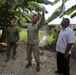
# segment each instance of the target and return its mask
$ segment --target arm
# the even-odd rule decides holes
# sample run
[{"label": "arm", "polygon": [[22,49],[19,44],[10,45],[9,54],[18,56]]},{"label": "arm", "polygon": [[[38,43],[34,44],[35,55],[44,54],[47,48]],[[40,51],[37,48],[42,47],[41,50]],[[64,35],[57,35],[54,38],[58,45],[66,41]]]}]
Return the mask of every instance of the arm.
[{"label": "arm", "polygon": [[69,54],[68,54],[70,50],[72,47],[73,43],[69,43],[67,46],[64,56],[65,59],[67,59]]},{"label": "arm", "polygon": [[45,19],[44,15],[45,11],[44,7],[42,11],[42,16],[39,24],[38,25],[38,29],[39,29],[44,25]]},{"label": "arm", "polygon": [[42,14],[41,20],[39,24],[38,25],[38,29],[39,29],[44,25],[45,19],[44,14]]},{"label": "arm", "polygon": [[23,28],[27,28],[27,24],[23,24],[19,21],[21,20],[19,18],[18,22],[17,22],[19,26]]},{"label": "arm", "polygon": [[75,33],[74,32],[70,32],[67,37],[67,46],[65,51],[64,58],[67,59],[69,54],[70,49],[71,51],[72,46],[75,42],[74,37],[75,37]]}]

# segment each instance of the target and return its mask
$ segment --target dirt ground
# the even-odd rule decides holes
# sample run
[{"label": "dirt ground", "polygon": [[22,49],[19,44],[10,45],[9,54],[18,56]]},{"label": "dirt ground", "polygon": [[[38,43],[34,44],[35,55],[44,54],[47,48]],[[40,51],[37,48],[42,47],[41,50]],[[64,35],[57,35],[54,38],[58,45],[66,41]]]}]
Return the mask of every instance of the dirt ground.
[{"label": "dirt ground", "polygon": [[[32,65],[31,67],[26,69],[25,66],[27,63],[26,56],[26,52],[25,48],[26,48],[25,44],[22,43],[18,45],[17,50],[16,60],[14,60],[11,58],[10,59],[8,62],[5,62],[6,56],[6,52],[0,53],[0,75],[57,75],[53,72],[57,70],[56,67],[56,52],[54,51],[40,50],[40,53],[41,65],[40,64],[41,69],[38,73],[36,70],[36,65],[34,57],[33,56]],[[71,58],[70,62],[71,60],[70,65],[70,75],[76,75],[76,60]],[[12,51],[11,53],[11,57],[12,57]]]}]

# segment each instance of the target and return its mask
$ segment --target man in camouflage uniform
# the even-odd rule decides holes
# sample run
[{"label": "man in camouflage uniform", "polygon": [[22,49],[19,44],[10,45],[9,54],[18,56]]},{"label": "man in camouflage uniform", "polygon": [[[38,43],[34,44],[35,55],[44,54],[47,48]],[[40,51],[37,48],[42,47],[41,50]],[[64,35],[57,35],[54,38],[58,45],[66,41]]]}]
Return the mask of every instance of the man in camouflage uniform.
[{"label": "man in camouflage uniform", "polygon": [[15,59],[16,52],[16,48],[19,40],[19,32],[14,23],[14,20],[10,20],[10,27],[7,28],[7,59],[4,61],[7,62],[10,58],[10,54],[12,46],[13,48],[13,59]]},{"label": "man in camouflage uniform", "polygon": [[28,36],[27,40],[27,44],[26,49],[27,53],[28,65],[27,63],[26,68],[30,67],[32,64],[31,62],[32,58],[32,51],[33,53],[35,58],[36,64],[37,62],[37,66],[36,70],[39,71],[40,71],[40,64],[39,51],[39,41],[38,34],[39,30],[42,26],[43,25],[44,25],[45,18],[44,17],[44,12],[45,12],[43,7],[42,14],[42,15],[40,23],[38,25],[37,23],[39,19],[39,16],[36,14],[35,13],[32,17],[32,24],[23,24],[20,22],[20,18],[18,21],[19,26],[23,28],[27,28],[27,36]]}]

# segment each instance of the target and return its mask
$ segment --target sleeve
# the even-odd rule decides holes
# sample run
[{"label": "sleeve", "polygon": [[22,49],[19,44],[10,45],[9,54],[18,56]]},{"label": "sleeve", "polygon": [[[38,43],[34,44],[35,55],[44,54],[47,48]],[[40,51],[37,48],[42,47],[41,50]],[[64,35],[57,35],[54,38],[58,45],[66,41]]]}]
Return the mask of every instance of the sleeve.
[{"label": "sleeve", "polygon": [[74,32],[70,32],[67,37],[68,39],[68,41],[66,42],[71,43],[75,43],[75,33]]},{"label": "sleeve", "polygon": [[39,29],[44,25],[45,19],[44,15],[43,13],[40,21],[38,25],[38,29]]},{"label": "sleeve", "polygon": [[23,28],[27,28],[27,23],[25,24],[23,24],[19,21],[17,22],[19,26]]}]

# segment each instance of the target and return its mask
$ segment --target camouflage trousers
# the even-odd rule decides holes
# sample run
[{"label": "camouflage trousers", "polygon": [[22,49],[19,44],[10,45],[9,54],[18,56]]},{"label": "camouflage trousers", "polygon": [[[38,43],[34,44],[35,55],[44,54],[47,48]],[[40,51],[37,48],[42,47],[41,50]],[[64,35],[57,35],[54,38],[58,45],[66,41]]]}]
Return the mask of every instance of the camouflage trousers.
[{"label": "camouflage trousers", "polygon": [[34,57],[36,62],[39,63],[40,61],[40,57],[39,56],[40,54],[39,49],[39,45],[37,44],[27,44],[26,48],[27,54],[27,58],[30,62],[32,59],[32,51],[34,55]]},{"label": "camouflage trousers", "polygon": [[17,52],[16,51],[16,46],[17,48],[16,42],[9,42],[7,46],[7,56],[10,56],[11,50],[13,47],[13,56],[15,56]]}]

